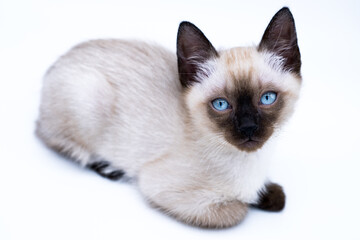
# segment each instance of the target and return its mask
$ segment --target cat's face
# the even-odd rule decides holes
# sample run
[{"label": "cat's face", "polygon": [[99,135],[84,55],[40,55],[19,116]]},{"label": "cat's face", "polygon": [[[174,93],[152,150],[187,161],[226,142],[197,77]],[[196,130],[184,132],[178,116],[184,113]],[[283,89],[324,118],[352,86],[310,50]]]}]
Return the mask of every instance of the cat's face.
[{"label": "cat's face", "polygon": [[207,73],[208,77],[201,82],[193,84],[186,92],[186,99],[188,108],[197,127],[204,132],[216,134],[224,137],[227,141],[241,150],[248,151],[254,151],[261,147],[292,112],[294,104],[297,99],[301,81],[299,77],[291,73],[277,70],[276,62],[269,63],[271,56],[267,53],[259,53],[256,48],[235,48],[224,52],[220,52],[218,57],[210,62],[208,68],[211,72]]},{"label": "cat's face", "polygon": [[[300,53],[297,45],[295,28],[291,14],[286,8],[278,12],[270,23],[259,46],[246,48],[235,48],[221,52],[217,52],[203,34],[196,27],[189,23],[182,23],[186,26],[180,26],[178,38],[178,58],[180,79],[184,88],[186,103],[194,124],[202,133],[219,140],[229,143],[243,151],[251,152],[261,148],[274,132],[291,114],[299,93],[301,83],[300,70]],[[278,46],[279,42],[283,46]]]}]

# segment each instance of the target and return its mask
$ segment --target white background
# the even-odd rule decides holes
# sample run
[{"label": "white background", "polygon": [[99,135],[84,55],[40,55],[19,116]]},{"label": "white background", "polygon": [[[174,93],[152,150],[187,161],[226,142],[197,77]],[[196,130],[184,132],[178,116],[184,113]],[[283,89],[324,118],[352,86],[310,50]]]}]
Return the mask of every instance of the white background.
[{"label": "white background", "polygon": [[[198,1],[192,0],[170,1],[146,1],[84,0],[40,1],[0,0],[0,239],[163,239],[360,239],[359,227],[360,203],[360,77],[360,1]],[[44,147],[33,134],[39,105],[42,77],[47,68],[62,54],[75,44],[92,38],[133,38],[155,41],[174,51],[178,24],[183,20],[193,21],[203,31],[216,47],[224,48],[258,43],[271,17],[284,5],[289,6],[295,17],[303,63],[302,73],[304,79],[302,93],[295,115],[284,130],[274,154],[270,178],[282,184],[287,194],[287,205],[283,212],[274,214],[251,209],[245,220],[238,226],[225,230],[205,230],[186,226],[147,206],[135,187],[129,184],[109,181],[60,157]]]}]

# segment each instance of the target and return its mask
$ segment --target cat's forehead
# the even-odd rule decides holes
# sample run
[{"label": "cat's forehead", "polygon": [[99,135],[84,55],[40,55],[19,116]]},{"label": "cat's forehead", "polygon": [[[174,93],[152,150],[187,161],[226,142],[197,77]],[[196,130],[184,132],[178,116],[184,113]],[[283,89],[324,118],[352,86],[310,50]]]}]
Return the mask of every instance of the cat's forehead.
[{"label": "cat's forehead", "polygon": [[275,88],[280,90],[283,84],[281,78],[282,72],[280,71],[281,67],[281,60],[269,54],[258,52],[256,48],[252,47],[244,48],[239,47],[230,49],[221,53],[219,59],[220,66],[225,70],[224,74],[227,76],[223,77],[225,89],[229,91],[233,90],[241,91],[243,90],[248,91],[257,89],[258,90],[264,88]]},{"label": "cat's forehead", "polygon": [[[271,91],[287,93],[297,96],[301,82],[300,78],[289,72],[282,70],[282,59],[270,53],[263,52],[259,52],[256,47],[239,47],[219,52],[218,58],[210,60],[201,67],[206,74],[199,76],[199,84],[194,85],[191,89],[192,92],[197,94],[205,103],[209,98],[233,96],[236,97],[245,93],[257,97],[265,91]],[[207,79],[202,79],[203,76]]]}]

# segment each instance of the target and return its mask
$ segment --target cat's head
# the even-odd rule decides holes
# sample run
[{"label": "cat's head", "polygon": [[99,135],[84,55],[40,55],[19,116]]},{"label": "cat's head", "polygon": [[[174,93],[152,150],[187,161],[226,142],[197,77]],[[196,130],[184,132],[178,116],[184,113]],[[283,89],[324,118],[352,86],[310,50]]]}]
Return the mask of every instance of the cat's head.
[{"label": "cat's head", "polygon": [[283,8],[273,17],[266,30],[259,45],[255,47],[240,47],[218,52],[201,31],[195,26],[188,22],[182,22],[179,28],[177,42],[178,67],[180,80],[184,90],[186,104],[194,126],[204,134],[214,137],[231,144],[242,151],[251,152],[261,148],[266,141],[272,136],[274,132],[291,114],[299,94],[301,82],[300,68],[301,62],[293,16],[288,8]]}]

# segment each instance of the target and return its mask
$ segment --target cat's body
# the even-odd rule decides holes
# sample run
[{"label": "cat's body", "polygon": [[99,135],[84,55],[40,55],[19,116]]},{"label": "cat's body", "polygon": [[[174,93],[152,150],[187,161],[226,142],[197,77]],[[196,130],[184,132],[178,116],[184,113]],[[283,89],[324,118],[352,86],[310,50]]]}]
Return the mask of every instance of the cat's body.
[{"label": "cat's body", "polygon": [[[269,139],[281,124],[291,113],[299,91],[301,80],[299,70],[294,71],[297,63],[287,62],[285,58],[265,49],[268,45],[264,36],[260,47],[238,48],[217,52],[200,31],[190,23],[183,23],[179,28],[177,62],[176,55],[159,46],[142,42],[115,40],[96,40],[79,45],[58,60],[45,76],[42,101],[38,123],[37,134],[50,147],[68,155],[85,166],[89,166],[104,175],[121,176],[123,172],[136,180],[142,193],[151,204],[187,223],[205,227],[227,227],[238,223],[245,215],[249,204],[258,204],[261,209],[280,210],[284,205],[284,196],[280,186],[267,183],[267,150],[272,147]],[[255,101],[269,91],[277,93],[278,100],[269,107]],[[214,109],[215,99],[225,99],[229,104],[228,108],[221,110]],[[288,9],[283,9],[277,14],[279,19],[290,17]]]},{"label": "cat's body", "polygon": [[[182,136],[184,107],[181,101],[181,86],[177,76],[176,56],[172,53],[161,47],[140,42],[116,40],[97,40],[82,44],[72,49],[70,53],[59,59],[46,75],[44,85],[44,94],[50,94],[42,104],[41,109],[49,118],[54,117],[49,121],[39,121],[40,130],[50,131],[40,135],[48,136],[51,130],[50,145],[69,147],[69,155],[83,165],[87,165],[92,159],[96,161],[99,157],[112,162],[113,167],[126,170],[127,175],[133,177],[137,175],[141,166],[146,162],[160,157],[179,140],[177,136]],[[55,90],[46,91],[49,87]],[[61,112],[60,117],[56,112]]]}]

